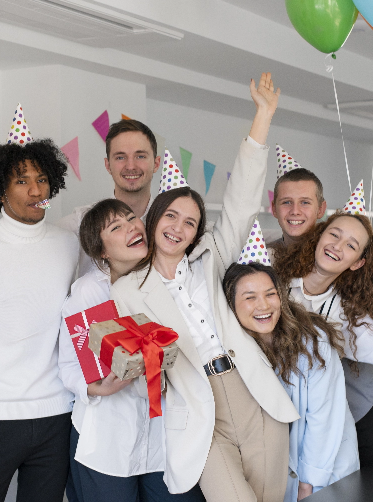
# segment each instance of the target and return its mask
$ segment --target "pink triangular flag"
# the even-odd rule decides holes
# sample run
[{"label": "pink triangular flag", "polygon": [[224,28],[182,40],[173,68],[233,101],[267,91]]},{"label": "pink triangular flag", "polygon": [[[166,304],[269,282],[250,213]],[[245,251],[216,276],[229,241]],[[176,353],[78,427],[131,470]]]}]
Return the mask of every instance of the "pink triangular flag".
[{"label": "pink triangular flag", "polygon": [[93,126],[97,131],[103,140],[106,141],[106,137],[108,133],[109,129],[109,118],[107,110],[105,110],[92,124]]},{"label": "pink triangular flag", "polygon": [[75,137],[75,138],[62,147],[61,150],[66,156],[67,157],[72,168],[78,179],[81,181],[81,178],[79,168],[79,152],[78,137]]},{"label": "pink triangular flag", "polygon": [[269,206],[269,207],[271,214],[273,214],[272,207],[272,203],[274,199],[274,192],[270,190],[268,190]]}]

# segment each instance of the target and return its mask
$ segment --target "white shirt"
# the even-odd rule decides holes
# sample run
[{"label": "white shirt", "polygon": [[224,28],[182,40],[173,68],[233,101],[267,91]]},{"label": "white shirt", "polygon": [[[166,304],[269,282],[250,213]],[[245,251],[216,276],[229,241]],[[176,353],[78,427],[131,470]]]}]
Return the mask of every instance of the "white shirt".
[{"label": "white shirt", "polygon": [[[354,328],[354,333],[357,335],[356,342],[357,349],[356,354],[356,358],[359,363],[359,376],[350,370],[347,360],[343,359],[342,363],[344,368],[345,374],[347,397],[353,416],[356,421],[360,420],[373,407],[373,328],[362,325]],[[318,295],[306,295],[303,290],[303,278],[294,278],[291,282],[291,297],[296,301],[302,304],[309,311],[319,313],[321,308],[324,303],[323,314],[325,315],[329,312],[328,319],[335,322],[339,323],[339,327],[345,339],[344,348],[347,359],[355,360],[350,344],[350,334],[347,320],[343,320],[343,310],[341,306],[339,294],[335,297],[332,306],[331,301],[335,294],[331,286],[325,293]],[[373,320],[366,316],[363,320],[373,325]]]},{"label": "white shirt", "polygon": [[[56,225],[60,227],[73,232],[79,238],[79,231],[82,219],[85,213],[92,208],[94,204],[89,204],[91,205],[82,206],[74,208],[73,212],[59,220]],[[92,262],[91,258],[87,255],[81,247],[80,248],[79,260],[77,274],[76,278],[81,277],[91,270],[92,266]],[[152,197],[150,197],[149,201],[141,220],[145,223],[147,214],[151,205],[153,201]]]},{"label": "white shirt", "polygon": [[[59,375],[65,386],[75,394],[76,398],[72,418],[73,423],[80,435],[75,456],[77,461],[96,471],[109,475],[125,477],[159,471],[163,471],[163,417],[149,418],[149,404],[146,385],[144,377],[137,378],[125,388],[114,395],[92,398],[87,397],[87,387],[66,324],[62,320],[60,338]],[[90,272],[79,279],[72,285],[72,293],[63,306],[63,318],[104,302],[110,299],[110,276],[94,266]]]},{"label": "white shirt", "polygon": [[[341,331],[345,339],[344,348],[345,354],[348,359],[355,360],[349,341],[350,339],[350,334],[348,330],[348,321],[343,319],[344,315],[339,296],[337,294],[329,310],[330,304],[335,294],[332,286],[324,293],[320,295],[305,295],[303,288],[303,278],[293,278],[290,285],[291,289],[290,294],[293,300],[304,305],[307,311],[319,313],[322,305],[326,303],[322,313],[326,315],[329,312],[328,320],[339,323]],[[356,358],[359,362],[373,364],[373,320],[366,316],[363,320],[372,325],[371,328],[364,325],[353,328],[357,337],[356,342],[357,347]]]},{"label": "white shirt", "polygon": [[207,286],[201,257],[190,264],[186,255],[185,255],[178,265],[176,270],[175,279],[166,279],[159,273],[162,280],[173,298],[181,313],[192,337],[203,365],[207,364],[212,358],[225,353],[218,337],[209,299]]}]

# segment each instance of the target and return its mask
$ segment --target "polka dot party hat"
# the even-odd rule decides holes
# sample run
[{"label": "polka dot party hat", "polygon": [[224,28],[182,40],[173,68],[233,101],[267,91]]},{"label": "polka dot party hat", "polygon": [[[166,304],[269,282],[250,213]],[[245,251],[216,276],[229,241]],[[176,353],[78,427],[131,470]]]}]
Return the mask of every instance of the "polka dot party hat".
[{"label": "polka dot party hat", "polygon": [[181,171],[172,157],[169,151],[165,149],[164,159],[164,163],[161,175],[161,179],[159,191],[158,193],[162,193],[176,188],[185,187],[189,186],[186,181]]},{"label": "polka dot party hat", "polygon": [[29,142],[33,140],[24,116],[22,107],[20,103],[19,103],[15,112],[12,124],[8,133],[7,140],[5,141],[9,144],[14,143],[21,145],[24,145]]},{"label": "polka dot party hat", "polygon": [[271,265],[266,246],[258,219],[255,219],[253,226],[249,234],[249,236],[237,262],[236,263],[246,265],[250,263],[257,262],[269,266]]},{"label": "polka dot party hat", "polygon": [[302,167],[279,145],[276,142],[276,153],[278,165],[277,174],[277,179],[278,179],[291,170],[297,169]]},{"label": "polka dot party hat", "polygon": [[352,214],[357,214],[366,215],[365,203],[364,194],[363,183],[362,179],[355,190],[351,195],[343,209],[344,212]]}]

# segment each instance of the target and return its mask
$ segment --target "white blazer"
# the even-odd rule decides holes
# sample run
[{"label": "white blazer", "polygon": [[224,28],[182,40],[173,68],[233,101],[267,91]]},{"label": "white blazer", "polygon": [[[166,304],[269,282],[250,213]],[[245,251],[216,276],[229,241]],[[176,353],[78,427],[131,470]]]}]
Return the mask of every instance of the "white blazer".
[{"label": "white blazer", "polygon": [[[282,422],[291,422],[299,418],[298,414],[274,372],[267,358],[253,339],[241,328],[226,301],[222,286],[222,280],[227,267],[238,258],[260,206],[266,170],[268,149],[261,149],[243,140],[225,193],[222,213],[212,231],[206,232],[190,256],[188,260],[202,259],[211,304],[220,341],[235,363],[241,376],[252,395],[273,418]],[[139,288],[148,270],[140,271],[121,278],[111,287],[111,296],[116,301],[121,316],[143,312],[152,320],[175,330],[179,334],[178,344],[180,351],[174,368],[167,372],[168,379],[164,417],[165,435],[165,481],[171,494],[188,491],[197,483],[202,473],[210,448],[215,421],[215,405],[212,390],[192,338],[180,312],[157,271],[153,268],[144,284]]]}]

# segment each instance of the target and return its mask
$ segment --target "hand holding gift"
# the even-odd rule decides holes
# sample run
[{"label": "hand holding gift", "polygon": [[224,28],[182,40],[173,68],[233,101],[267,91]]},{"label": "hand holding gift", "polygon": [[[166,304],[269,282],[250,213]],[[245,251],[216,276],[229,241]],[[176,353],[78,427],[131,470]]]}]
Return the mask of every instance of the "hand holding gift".
[{"label": "hand holding gift", "polygon": [[146,372],[150,411],[151,418],[161,415],[161,369],[171,369],[175,362],[178,350],[178,346],[174,343],[179,336],[171,329],[152,322],[143,314],[134,315],[90,325],[89,338],[89,348],[120,378],[125,380],[134,378]]},{"label": "hand holding gift", "polygon": [[101,380],[88,384],[87,394],[92,397],[101,396],[109,396],[114,394],[118,392],[126,387],[130,384],[132,380],[123,380],[119,378],[111,371],[107,377]]}]

